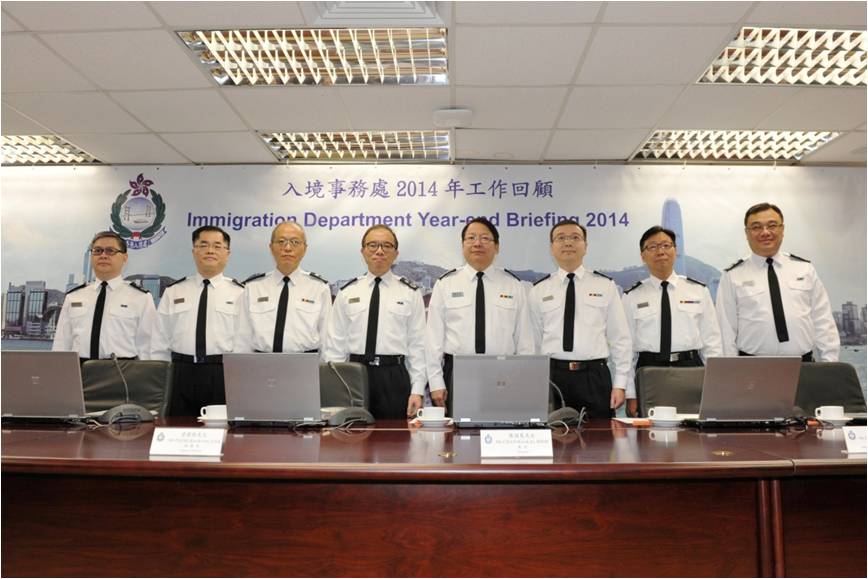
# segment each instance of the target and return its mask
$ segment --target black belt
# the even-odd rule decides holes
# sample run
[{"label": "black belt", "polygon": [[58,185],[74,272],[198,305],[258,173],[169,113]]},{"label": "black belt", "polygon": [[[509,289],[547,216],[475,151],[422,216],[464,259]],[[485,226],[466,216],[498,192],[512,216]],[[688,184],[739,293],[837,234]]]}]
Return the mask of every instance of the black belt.
[{"label": "black belt", "polygon": [[376,355],[372,357],[356,354],[350,354],[349,360],[353,362],[358,362],[370,366],[394,366],[401,365],[404,363],[405,355]]},{"label": "black belt", "polygon": [[550,360],[550,368],[571,371],[580,371],[589,369],[596,366],[606,366],[607,362],[607,359],[582,360],[578,361],[560,360],[552,358]]},{"label": "black belt", "polygon": [[[115,357],[115,359],[120,360],[138,360],[138,356],[135,356],[131,357]],[[91,360],[91,358],[86,358],[80,357],[80,363],[83,363]],[[112,358],[99,358],[99,360],[112,360]]]},{"label": "black belt", "polygon": [[[308,350],[300,353],[319,353],[319,349],[314,349],[312,350]],[[255,353],[274,353],[272,352],[268,352],[260,350],[254,350]],[[297,353],[295,352],[288,352],[291,353]]]},{"label": "black belt", "polygon": [[[802,355],[801,354],[801,358],[803,362],[813,362],[814,360],[813,356],[813,352],[809,352]],[[739,356],[756,356],[756,354],[750,354],[739,350]]]},{"label": "black belt", "polygon": [[181,362],[195,364],[221,364],[223,361],[223,355],[206,355],[203,360],[198,360],[193,356],[171,352],[171,358],[173,362]]},{"label": "black belt", "polygon": [[688,350],[690,351],[673,352],[668,356],[653,352],[639,352],[638,361],[643,364],[650,363],[669,363],[687,360],[699,360],[700,358],[698,350]]}]

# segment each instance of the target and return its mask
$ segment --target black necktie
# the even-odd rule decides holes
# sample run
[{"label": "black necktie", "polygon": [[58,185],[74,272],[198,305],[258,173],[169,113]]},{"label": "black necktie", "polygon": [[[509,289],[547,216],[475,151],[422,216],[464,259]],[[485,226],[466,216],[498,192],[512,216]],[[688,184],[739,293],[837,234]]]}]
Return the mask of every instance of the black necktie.
[{"label": "black necktie", "polygon": [[485,340],[485,302],[483,278],[484,272],[476,272],[477,280],[475,311],[475,352],[478,354],[484,354],[486,349]]},{"label": "black necktie", "polygon": [[91,333],[90,350],[90,359],[99,359],[99,346],[101,327],[106,297],[106,293],[107,281],[102,281],[99,295],[95,307]]},{"label": "black necktie", "polygon": [[283,288],[280,295],[273,341],[273,346],[272,351],[278,353],[283,352],[283,339],[286,320],[288,300],[288,282],[290,278],[287,276],[283,276]]},{"label": "black necktie", "polygon": [[770,293],[772,309],[776,331],[779,342],[787,342],[789,339],[785,316],[778,279],[774,269],[774,263],[773,258],[769,257],[765,260],[768,265],[768,282]]},{"label": "black necktie", "polygon": [[208,287],[210,284],[210,280],[204,278],[203,283],[203,288],[199,300],[196,330],[196,338],[195,342],[196,356],[196,362],[204,361],[206,354],[206,328]]},{"label": "black necktie", "polygon": [[670,302],[667,289],[669,284],[669,281],[661,281],[662,292],[661,303],[661,318],[660,341],[660,355],[667,357],[671,355],[671,311]]},{"label": "black necktie", "polygon": [[365,357],[372,360],[376,355],[376,345],[378,326],[379,308],[380,296],[379,285],[381,281],[381,277],[376,277],[374,288],[372,292],[369,308],[369,312],[367,330],[365,352]]},{"label": "black necktie", "polygon": [[573,351],[574,343],[575,309],[576,304],[575,293],[574,273],[569,273],[567,276],[569,280],[566,292],[564,315],[563,342],[563,351],[568,352]]}]

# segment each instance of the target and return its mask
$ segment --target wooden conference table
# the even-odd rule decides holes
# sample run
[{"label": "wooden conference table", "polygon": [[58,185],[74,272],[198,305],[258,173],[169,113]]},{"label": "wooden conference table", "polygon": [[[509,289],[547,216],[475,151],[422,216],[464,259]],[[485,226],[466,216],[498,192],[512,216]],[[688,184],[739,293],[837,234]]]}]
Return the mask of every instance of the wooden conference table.
[{"label": "wooden conference table", "polygon": [[[414,428],[397,421],[352,431],[229,430],[220,462],[148,460],[153,425],[87,431],[58,428],[4,428],[2,434],[2,575],[7,576],[274,576],[812,576],[866,576],[866,459],[842,454],[843,440],[827,431],[717,433],[641,428],[594,420],[583,431],[553,436],[555,459],[548,463],[483,464],[479,456],[479,432]],[[193,420],[174,420],[168,426],[194,426]]]}]

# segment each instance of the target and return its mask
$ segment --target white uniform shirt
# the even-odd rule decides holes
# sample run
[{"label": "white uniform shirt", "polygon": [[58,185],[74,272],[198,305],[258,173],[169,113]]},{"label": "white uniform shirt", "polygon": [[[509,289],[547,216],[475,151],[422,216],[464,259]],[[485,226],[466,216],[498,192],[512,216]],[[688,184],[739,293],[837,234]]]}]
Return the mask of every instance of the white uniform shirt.
[{"label": "white uniform shirt", "polygon": [[[107,282],[106,293],[99,343],[99,355],[101,359],[110,358],[112,353],[119,357],[138,357],[142,359],[150,359],[151,340],[155,322],[156,312],[151,293],[127,283],[119,276]],[[101,288],[101,279],[70,291],[65,298],[57,324],[52,350],[59,351],[75,351],[83,358],[90,358],[90,341],[95,307]]]},{"label": "white uniform shirt", "polygon": [[[703,361],[711,357],[723,356],[721,335],[713,302],[709,290],[702,284],[674,273],[667,279],[671,316],[671,352],[698,350]],[[633,352],[631,370],[628,381],[627,398],[635,398],[635,371],[640,352],[660,353],[661,306],[662,292],[661,279],[651,276],[625,292],[622,299],[633,344]]]},{"label": "white uniform shirt", "polygon": [[565,311],[566,293],[569,281],[566,271],[560,268],[553,274],[537,282],[530,292],[530,314],[538,352],[559,360],[588,360],[610,358],[613,368],[613,388],[626,389],[630,368],[632,345],[618,289],[612,280],[602,275],[589,272],[581,265],[575,272],[574,280],[576,301],[573,352],[563,351],[563,331]]},{"label": "white uniform shirt", "polygon": [[[389,271],[380,278],[380,304],[377,328],[376,355],[404,355],[413,394],[423,395],[426,381],[424,341],[425,327],[425,310],[421,292],[401,281],[400,277]],[[375,276],[369,272],[342,288],[336,298],[329,320],[324,358],[328,361],[346,361],[350,354],[365,354],[370,301],[375,283]]]},{"label": "white uniform shirt", "polygon": [[[475,269],[466,263],[465,266],[446,274],[435,283],[429,303],[428,318],[425,336],[425,354],[430,391],[446,389],[442,369],[443,354],[475,354],[475,313],[477,278]],[[490,267],[484,271],[486,354],[509,355],[534,353],[533,336],[528,313],[525,291],[518,279],[498,268]]]},{"label": "white uniform shirt", "polygon": [[[154,359],[170,360],[172,352],[191,356],[195,355],[195,342],[199,300],[203,286],[203,277],[198,273],[172,285],[165,290],[157,312],[157,322],[152,343],[152,355]],[[233,351],[237,309],[237,301],[244,288],[239,282],[219,274],[209,280],[206,322],[206,355],[218,355]]]},{"label": "white uniform shirt", "polygon": [[800,356],[816,349],[818,361],[838,361],[840,340],[826,291],[811,263],[786,253],[780,252],[773,256],[775,271],[779,283],[789,340],[782,343],[778,341],[772,309],[766,260],[755,253],[726,270],[721,277],[717,295],[716,307],[726,356],[737,356],[739,350],[750,354],[772,356]]},{"label": "white uniform shirt", "polygon": [[[305,352],[311,350],[321,350],[324,343],[327,321],[332,302],[328,283],[297,267],[289,276],[286,318],[284,329],[283,352]],[[272,352],[280,296],[283,289],[283,274],[278,270],[273,270],[263,276],[250,279],[245,282],[245,288],[239,300],[238,330],[234,346],[234,352]]]}]

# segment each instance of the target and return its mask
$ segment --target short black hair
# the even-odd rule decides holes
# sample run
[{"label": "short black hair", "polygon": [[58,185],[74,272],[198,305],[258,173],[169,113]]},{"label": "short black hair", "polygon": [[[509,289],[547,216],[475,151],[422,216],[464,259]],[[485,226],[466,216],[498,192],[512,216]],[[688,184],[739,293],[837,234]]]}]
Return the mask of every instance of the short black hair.
[{"label": "short black hair", "polygon": [[95,242],[100,239],[107,238],[111,238],[117,241],[120,247],[121,253],[127,253],[128,249],[126,241],[117,233],[109,230],[101,231],[95,234],[91,241],[90,246],[92,247]]},{"label": "short black hair", "polygon": [[640,250],[644,250],[644,244],[647,239],[659,233],[663,233],[670,237],[672,241],[673,245],[677,245],[675,232],[671,230],[658,225],[655,225],[644,232],[640,239],[639,244]]},{"label": "short black hair", "polygon": [[479,223],[483,225],[488,228],[491,233],[495,243],[499,245],[499,234],[496,228],[493,223],[484,217],[476,217],[466,223],[461,232],[461,239],[463,243],[466,231],[471,224],[475,223]]},{"label": "short black hair", "polygon": [[780,217],[782,224],[784,220],[782,212],[779,207],[773,204],[766,202],[762,202],[751,207],[746,211],[744,219],[744,224],[746,228],[747,226],[748,220],[751,215],[764,211],[768,210],[772,210],[776,212]]},{"label": "short black hair", "polygon": [[554,243],[554,231],[559,227],[567,225],[573,225],[578,226],[581,230],[586,241],[587,241],[587,237],[586,228],[579,223],[573,219],[562,219],[553,226],[550,231],[550,243]]},{"label": "short black hair", "polygon": [[192,241],[194,245],[202,233],[209,232],[217,232],[221,233],[224,241],[227,247],[230,247],[230,238],[229,234],[220,228],[215,226],[206,225],[198,228],[192,233]]},{"label": "short black hair", "polygon": [[395,233],[389,226],[382,224],[375,224],[367,229],[364,233],[362,239],[362,247],[364,247],[366,238],[368,234],[374,230],[380,229],[388,231],[392,236],[394,240],[395,244],[395,249],[399,248],[398,247],[398,242],[397,237]]}]

